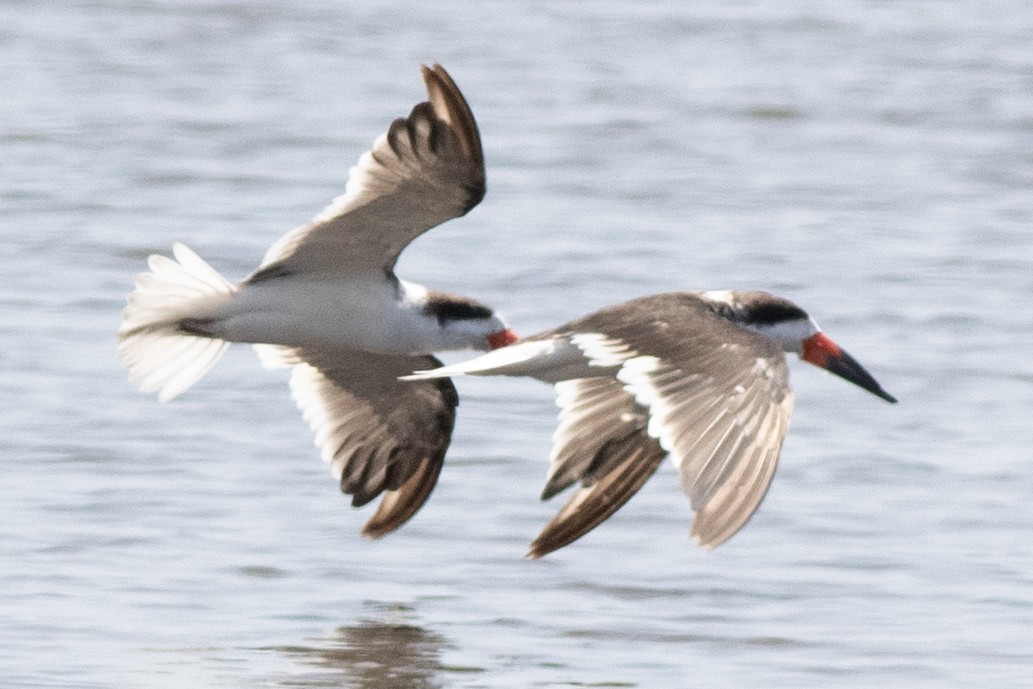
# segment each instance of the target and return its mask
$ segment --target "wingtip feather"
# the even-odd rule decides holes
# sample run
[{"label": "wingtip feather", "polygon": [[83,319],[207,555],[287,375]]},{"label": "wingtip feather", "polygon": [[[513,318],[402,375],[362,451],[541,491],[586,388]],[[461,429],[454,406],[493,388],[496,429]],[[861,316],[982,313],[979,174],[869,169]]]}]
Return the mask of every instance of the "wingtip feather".
[{"label": "wingtip feather", "polygon": [[637,436],[628,439],[626,444],[612,450],[626,453],[610,472],[591,485],[579,488],[567,503],[531,544],[526,558],[537,559],[574,542],[605,521],[631,499],[660,466],[667,453],[650,438]]},{"label": "wingtip feather", "polygon": [[425,503],[436,484],[443,465],[443,457],[425,457],[417,469],[397,490],[385,491],[374,515],[366,522],[361,532],[363,536],[375,540],[387,535],[406,523]]}]

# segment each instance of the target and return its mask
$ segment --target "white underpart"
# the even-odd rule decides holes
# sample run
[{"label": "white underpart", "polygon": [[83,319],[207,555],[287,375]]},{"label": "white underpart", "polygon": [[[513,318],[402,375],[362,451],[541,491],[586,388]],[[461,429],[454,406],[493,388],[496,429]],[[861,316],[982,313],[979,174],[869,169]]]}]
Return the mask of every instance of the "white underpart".
[{"label": "white underpart", "polygon": [[411,351],[440,330],[435,319],[426,317],[410,295],[419,291],[412,284],[404,293],[406,301],[400,301],[393,285],[382,277],[362,274],[334,276],[301,273],[282,279],[245,283],[230,302],[217,312],[211,314],[210,333],[227,341],[325,348],[349,348],[386,353],[427,353]]}]

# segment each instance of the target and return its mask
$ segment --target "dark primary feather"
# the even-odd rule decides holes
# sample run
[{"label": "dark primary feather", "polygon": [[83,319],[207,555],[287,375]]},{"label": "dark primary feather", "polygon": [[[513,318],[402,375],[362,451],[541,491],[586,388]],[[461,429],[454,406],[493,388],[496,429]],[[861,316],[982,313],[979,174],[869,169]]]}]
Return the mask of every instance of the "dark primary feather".
[{"label": "dark primary feather", "polygon": [[384,135],[351,171],[346,191],[310,223],[283,236],[267,252],[253,281],[295,272],[392,271],[400,252],[420,234],[450,219],[464,215],[480,201],[485,191],[485,172],[480,137],[474,117],[460,91],[443,67],[422,68],[429,101],[416,105],[407,118],[395,120]]},{"label": "dark primary feather", "polygon": [[418,368],[439,366],[440,362],[432,356],[381,355],[351,350],[319,351],[295,349],[293,355],[303,363],[295,366],[290,383],[294,397],[316,434],[317,441],[339,479],[342,491],[353,496],[353,505],[361,506],[384,493],[380,507],[363,532],[376,537],[397,528],[416,512],[430,494],[436,481],[451,439],[459,397],[451,380],[446,378],[421,381],[401,381],[397,378]]},{"label": "dark primary feather", "polygon": [[601,448],[596,458],[599,464],[608,468],[596,478],[586,480],[564,507],[531,544],[527,557],[539,558],[575,541],[607,519],[628,501],[656,471],[667,454],[656,441],[643,433],[632,433],[625,436],[612,439]]}]

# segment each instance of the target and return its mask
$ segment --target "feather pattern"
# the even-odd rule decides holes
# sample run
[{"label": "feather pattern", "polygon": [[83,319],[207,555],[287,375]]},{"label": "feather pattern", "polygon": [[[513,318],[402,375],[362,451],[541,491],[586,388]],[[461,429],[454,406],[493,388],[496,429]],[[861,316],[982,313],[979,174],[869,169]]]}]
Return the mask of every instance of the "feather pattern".
[{"label": "feather pattern", "polygon": [[547,499],[576,483],[580,483],[564,507],[533,542],[528,556],[537,558],[578,539],[626,504],[669,454],[678,470],[682,487],[695,513],[692,531],[698,546],[715,548],[738,532],[758,509],[773,479],[793,405],[785,352],[794,352],[888,401],[895,401],[858,363],[824,335],[805,311],[786,299],[757,290],[659,293],[608,307],[554,329],[534,335],[506,349],[435,370],[418,371],[410,378],[421,381],[449,375],[524,375],[555,384],[560,415],[553,440],[549,474],[541,499]]},{"label": "feather pattern", "polygon": [[422,68],[430,100],[415,106],[407,118],[397,119],[350,171],[345,191],[309,223],[286,234],[269,248],[257,272],[250,278],[253,282],[269,275],[303,271],[310,273],[367,272],[391,272],[401,251],[418,236],[442,222],[464,215],[481,200],[485,192],[485,169],[479,132],[471,110],[453,80],[439,65]]},{"label": "feather pattern", "polygon": [[316,351],[296,349],[283,359],[300,361],[293,368],[290,385],[295,400],[315,434],[315,442],[344,493],[351,495],[354,507],[364,505],[386,492],[379,509],[363,532],[375,537],[394,529],[414,514],[428,497],[438,477],[453,429],[458,396],[450,379],[410,382],[397,380],[401,374],[411,372],[415,366],[440,365],[436,358],[382,355],[356,351]]},{"label": "feather pattern", "polygon": [[739,530],[760,505],[774,473],[792,405],[785,355],[775,342],[721,318],[695,293],[650,296],[648,315],[637,309],[637,317],[620,317],[620,310],[631,310],[635,302],[601,312],[607,317],[591,316],[569,328],[580,333],[570,339],[592,359],[606,365],[620,364],[615,378],[624,385],[610,394],[630,396],[649,416],[644,430],[672,457],[696,516],[692,530],[699,545],[713,549]]}]

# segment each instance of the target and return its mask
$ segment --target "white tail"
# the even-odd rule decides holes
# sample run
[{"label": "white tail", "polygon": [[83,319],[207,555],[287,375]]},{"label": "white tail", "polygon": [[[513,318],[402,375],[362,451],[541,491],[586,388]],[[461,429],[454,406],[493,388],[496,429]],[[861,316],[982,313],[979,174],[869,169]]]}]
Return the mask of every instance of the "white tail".
[{"label": "white tail", "polygon": [[172,247],[175,260],[159,255],[151,255],[148,260],[149,272],[137,276],[134,293],[130,293],[118,334],[119,355],[123,363],[129,370],[129,378],[145,392],[158,391],[159,401],[167,401],[182,393],[208,372],[229,345],[225,340],[192,335],[179,327],[184,318],[197,318],[235,292],[235,287],[195,253],[183,244],[177,243]]}]

